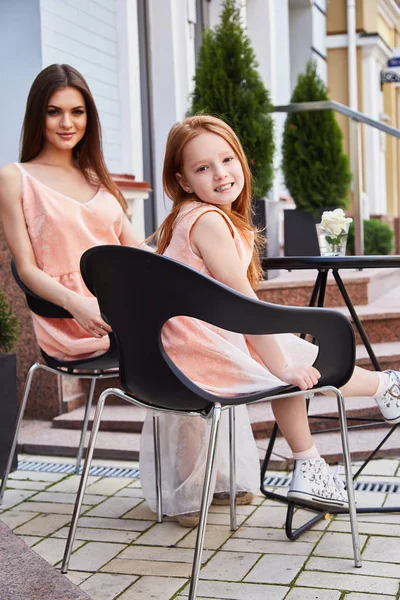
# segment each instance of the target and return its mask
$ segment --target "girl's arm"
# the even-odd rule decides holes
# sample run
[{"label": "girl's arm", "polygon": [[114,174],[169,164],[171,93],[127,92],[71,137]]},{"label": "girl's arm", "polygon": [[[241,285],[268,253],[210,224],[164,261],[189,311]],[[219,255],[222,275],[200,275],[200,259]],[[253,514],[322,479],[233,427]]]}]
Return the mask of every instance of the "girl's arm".
[{"label": "girl's arm", "polygon": [[6,165],[0,169],[0,215],[7,244],[14,258],[19,276],[28,288],[43,298],[68,310],[80,325],[94,337],[102,338],[111,329],[101,316],[96,298],[84,297],[70,290],[53,279],[43,271],[38,268],[26,226],[22,205],[21,188],[21,174],[14,165]]},{"label": "girl's arm", "polygon": [[122,230],[120,236],[120,241],[121,245],[133,247],[154,252],[154,249],[145,243],[145,241],[140,241],[136,234],[132,225],[126,215],[124,215]]},{"label": "girl's arm", "polygon": [[[192,248],[195,253],[202,257],[207,267],[215,279],[239,292],[252,298],[258,299],[249,282],[240,261],[234,241],[228,225],[223,216],[216,211],[203,214],[192,228],[191,237]],[[297,386],[302,390],[308,389],[317,384],[320,374],[314,367],[307,365],[289,366],[274,335],[245,335],[246,338],[269,370],[274,375],[283,381]]]}]

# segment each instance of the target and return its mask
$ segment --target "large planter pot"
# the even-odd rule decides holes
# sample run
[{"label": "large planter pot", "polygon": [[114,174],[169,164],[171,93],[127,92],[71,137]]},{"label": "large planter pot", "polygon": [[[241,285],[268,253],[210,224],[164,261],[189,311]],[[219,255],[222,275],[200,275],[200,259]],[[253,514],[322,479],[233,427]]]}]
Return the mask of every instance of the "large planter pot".
[{"label": "large planter pot", "polygon": [[325,208],[316,209],[312,214],[298,208],[294,209],[288,209],[284,210],[284,244],[285,256],[317,256],[320,254],[319,247],[315,225],[321,221],[322,212],[333,210],[337,207],[323,207]]},{"label": "large planter pot", "polygon": [[[16,370],[16,354],[0,354],[0,479],[4,472],[11,447],[17,416]],[[15,453],[12,470],[17,469],[17,453]]]}]

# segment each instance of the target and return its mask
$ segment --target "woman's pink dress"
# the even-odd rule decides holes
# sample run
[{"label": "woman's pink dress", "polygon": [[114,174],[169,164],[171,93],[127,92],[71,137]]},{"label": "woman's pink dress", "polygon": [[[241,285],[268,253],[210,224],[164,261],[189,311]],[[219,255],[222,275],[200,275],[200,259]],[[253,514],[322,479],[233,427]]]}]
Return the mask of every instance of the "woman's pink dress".
[{"label": "woman's pink dress", "polygon": [[[220,395],[232,395],[276,387],[284,383],[272,374],[249,348],[244,335],[224,330],[189,317],[175,317],[163,327],[162,341],[166,351],[175,363],[188,377],[207,390]],[[166,514],[173,515],[199,510],[200,502],[200,492],[207,452],[208,428],[205,419],[162,414],[160,426],[162,450],[163,496],[163,509]],[[190,237],[193,226],[204,213],[214,211],[220,214],[230,229],[245,274],[253,253],[253,240],[240,233],[226,214],[216,207],[205,203],[192,201],[183,205],[174,224],[172,239],[164,254],[205,274],[211,276],[203,260],[194,253],[191,247]],[[239,490],[253,490],[259,487],[259,458],[252,432],[246,406],[238,406],[236,410],[237,450],[237,485]],[[146,417],[142,435],[140,458],[142,487],[150,507],[155,510],[155,489],[153,471],[154,463],[151,414]],[[218,492],[229,491],[228,416],[224,410],[221,421],[218,444],[214,490]],[[317,347],[291,334],[282,334],[276,336],[289,363],[314,363],[317,352]]]},{"label": "woman's pink dress", "polygon": [[[101,186],[91,200],[82,203],[47,186],[34,177],[19,163],[15,163],[22,175],[22,205],[28,232],[38,267],[67,288],[81,295],[93,297],[82,280],[80,272],[80,258],[87,249],[102,244],[120,244],[119,239],[122,229],[124,215],[123,210],[115,197]],[[39,346],[50,356],[63,360],[72,360],[103,353],[109,348],[109,336],[99,339],[91,336],[73,319],[49,319],[32,314],[33,324]]]}]

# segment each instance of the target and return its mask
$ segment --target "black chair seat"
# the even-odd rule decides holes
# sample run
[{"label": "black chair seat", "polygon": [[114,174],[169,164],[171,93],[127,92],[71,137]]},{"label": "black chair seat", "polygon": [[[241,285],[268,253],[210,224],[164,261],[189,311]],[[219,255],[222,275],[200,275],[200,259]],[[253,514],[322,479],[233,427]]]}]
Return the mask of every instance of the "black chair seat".
[{"label": "black chair seat", "polygon": [[55,369],[65,369],[72,370],[79,369],[79,371],[104,371],[112,369],[118,369],[119,363],[118,347],[115,338],[112,334],[109,334],[110,342],[110,347],[106,353],[93,357],[70,361],[62,361],[48,355],[41,348],[41,353],[47,365]]}]

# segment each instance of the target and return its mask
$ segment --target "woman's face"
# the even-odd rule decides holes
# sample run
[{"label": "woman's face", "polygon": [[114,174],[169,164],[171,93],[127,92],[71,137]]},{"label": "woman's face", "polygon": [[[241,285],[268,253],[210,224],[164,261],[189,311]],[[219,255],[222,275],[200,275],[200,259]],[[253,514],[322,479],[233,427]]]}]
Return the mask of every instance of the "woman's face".
[{"label": "woman's face", "polygon": [[80,91],[72,87],[67,87],[58,90],[50,97],[47,108],[44,129],[45,145],[54,147],[59,150],[72,150],[85,134],[87,122],[87,115],[85,101],[83,96]]}]

